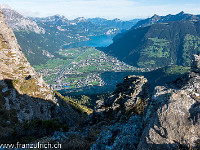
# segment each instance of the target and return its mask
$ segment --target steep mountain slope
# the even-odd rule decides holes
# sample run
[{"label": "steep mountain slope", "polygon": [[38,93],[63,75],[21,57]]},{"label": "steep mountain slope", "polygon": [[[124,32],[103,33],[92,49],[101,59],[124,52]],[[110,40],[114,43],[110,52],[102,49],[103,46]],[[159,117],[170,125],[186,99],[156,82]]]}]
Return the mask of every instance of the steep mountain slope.
[{"label": "steep mountain slope", "polygon": [[166,23],[160,23],[145,27],[133,29],[128,32],[122,37],[114,41],[114,43],[109,46],[105,49],[106,52],[115,56],[127,63],[139,67],[151,67],[149,68],[161,67],[173,64],[180,65],[189,66],[192,58],[192,55],[198,53],[200,50],[200,45],[199,41],[200,33],[200,21],[174,21]]},{"label": "steep mountain slope", "polygon": [[[27,60],[24,56],[18,44],[14,34],[11,29],[7,26],[7,23],[6,23],[2,13],[1,14],[1,40],[1,79],[2,81],[5,77],[11,80],[15,80],[16,86],[16,88],[19,82],[22,85],[21,83],[24,78],[25,81],[25,77],[29,76],[30,74],[30,81],[35,78],[37,78],[35,84],[41,86],[41,88],[44,87],[44,89],[37,88],[38,91],[34,91],[34,92],[29,91],[31,96],[36,97],[37,97],[38,93],[39,93],[43,96],[39,98],[49,99],[53,99],[52,91],[49,89],[40,76],[36,75],[36,74],[35,70],[31,67]],[[18,87],[20,92],[23,92],[20,94],[24,94],[22,88]],[[40,93],[43,92],[45,93]]]},{"label": "steep mountain slope", "polygon": [[[57,50],[58,48],[59,50],[59,46],[53,46],[57,44],[53,41],[53,37],[49,37],[46,33],[45,35],[45,30],[41,27],[39,27],[35,21],[30,20],[30,19],[23,16],[11,8],[7,6],[1,5],[1,9],[4,14],[9,26],[10,27],[14,30],[15,36],[16,36],[24,54],[31,64],[37,64],[44,63],[52,57],[50,57],[45,53],[49,53],[48,50],[53,49]],[[50,54],[50,56],[54,56]]]},{"label": "steep mountain slope", "polygon": [[78,105],[68,100],[63,101],[59,96],[60,95],[55,96],[55,94],[48,86],[43,80],[41,75],[37,74],[25,57],[21,50],[20,46],[18,44],[14,34],[10,27],[9,28],[2,12],[0,12],[0,112],[1,110],[0,117],[0,141],[4,141],[5,137],[16,138],[11,136],[14,131],[16,136],[22,131],[15,132],[14,127],[23,122],[27,120],[29,121],[33,119],[46,120],[51,120],[57,118],[61,122],[63,122],[69,126],[74,125],[82,120],[82,116],[76,111],[83,112]]},{"label": "steep mountain slope", "polygon": [[[175,15],[172,15],[170,14],[166,16],[159,16],[155,14],[155,15],[150,18],[149,18],[142,20],[138,20],[138,22],[133,26],[132,26],[131,30],[141,27],[144,27],[149,26],[153,24],[160,23],[164,23],[174,21],[195,21],[200,20],[200,15],[187,14],[182,11],[182,12],[179,13]],[[125,32],[129,32],[128,29],[127,31],[117,34],[113,39],[114,41],[122,37],[127,33]]]}]

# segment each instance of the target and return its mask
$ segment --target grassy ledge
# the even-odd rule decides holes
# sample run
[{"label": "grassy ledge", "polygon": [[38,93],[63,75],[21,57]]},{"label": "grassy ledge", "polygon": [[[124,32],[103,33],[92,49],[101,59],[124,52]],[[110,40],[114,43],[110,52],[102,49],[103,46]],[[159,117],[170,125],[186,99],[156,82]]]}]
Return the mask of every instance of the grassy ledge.
[{"label": "grassy ledge", "polygon": [[92,113],[94,111],[92,109],[88,108],[85,106],[79,104],[71,100],[70,99],[63,96],[58,92],[54,91],[54,92],[56,95],[57,96],[63,100],[65,102],[71,106],[72,106],[73,109],[79,113],[83,114],[87,114],[88,115]]}]

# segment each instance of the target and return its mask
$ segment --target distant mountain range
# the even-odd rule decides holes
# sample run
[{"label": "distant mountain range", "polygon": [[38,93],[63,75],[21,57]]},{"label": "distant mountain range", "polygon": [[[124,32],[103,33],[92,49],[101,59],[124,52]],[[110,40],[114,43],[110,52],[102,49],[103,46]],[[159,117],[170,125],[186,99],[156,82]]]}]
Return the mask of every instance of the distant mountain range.
[{"label": "distant mountain range", "polygon": [[43,18],[33,18],[29,17],[29,18],[23,16],[14,10],[8,7],[1,6],[1,9],[5,16],[9,26],[13,29],[19,43],[25,55],[29,61],[33,65],[37,65],[45,62],[56,55],[55,52],[59,50],[63,45],[65,45],[77,42],[89,40],[90,36],[107,35],[111,35],[119,33],[120,31],[124,29],[126,30],[131,28],[135,24],[137,20],[127,21],[122,21],[118,19],[110,20],[99,18],[104,23],[97,23],[99,22],[94,23],[97,18],[91,19],[86,19],[82,17],[77,18],[73,20],[69,20],[63,16],[57,15],[52,16]]},{"label": "distant mountain range", "polygon": [[[134,29],[140,27],[144,27],[149,26],[153,24],[166,22],[175,21],[179,21],[194,20],[192,21],[200,20],[200,15],[187,14],[182,11],[182,12],[179,13],[175,15],[172,15],[170,14],[166,16],[160,16],[155,14],[155,15],[149,18],[142,20],[138,20],[138,21],[134,26],[133,25],[131,29]],[[129,30],[126,31],[116,35],[113,39],[114,40],[116,40],[120,38],[128,32]]]},{"label": "distant mountain range", "polygon": [[86,19],[96,25],[105,26],[111,27],[112,26],[120,30],[127,29],[129,29],[135,24],[142,19],[135,19],[127,21],[123,21],[119,19],[116,19],[118,18],[112,20],[108,20],[103,18],[88,18],[90,19]]},{"label": "distant mountain range", "polygon": [[40,34],[44,34],[45,32],[45,30],[37,25],[37,23],[23,16],[14,10],[12,9],[8,6],[2,5],[0,5],[0,9],[4,14],[7,22],[10,27],[14,30],[19,31],[21,30],[30,31]]},{"label": "distant mountain range", "polygon": [[155,15],[150,18],[146,18],[148,19],[138,21],[132,28],[132,29],[140,27],[143,27],[158,23],[173,21],[186,21],[190,20],[191,21],[195,21],[200,20],[200,15],[187,14],[182,11],[182,12],[179,13],[175,15],[172,15],[170,14],[166,16],[160,16],[155,14]]},{"label": "distant mountain range", "polygon": [[79,34],[81,33],[83,34],[84,32],[87,36],[91,36],[102,35],[106,34],[106,35],[119,33],[121,30],[125,29],[129,29],[141,19],[136,19],[128,21],[123,21],[119,19],[108,20],[103,18],[89,18],[87,19],[83,17],[80,17],[73,20],[69,20],[63,16],[58,15],[54,15],[56,16],[52,16],[43,18],[28,18],[34,21],[41,26],[47,26],[50,24],[55,26],[61,30],[66,31],[66,30],[70,31],[70,30],[74,32],[76,28],[76,30],[81,30]]},{"label": "distant mountain range", "polygon": [[145,20],[140,21],[128,31],[122,34],[117,35],[114,39],[114,43],[104,49],[105,51],[110,54],[117,57],[125,62],[134,66],[141,67],[147,67],[151,68],[162,67],[169,65],[178,65],[189,66],[192,58],[193,54],[200,52],[200,16],[198,15],[184,14],[186,13],[182,12],[176,15],[159,16],[155,15],[152,17]]}]

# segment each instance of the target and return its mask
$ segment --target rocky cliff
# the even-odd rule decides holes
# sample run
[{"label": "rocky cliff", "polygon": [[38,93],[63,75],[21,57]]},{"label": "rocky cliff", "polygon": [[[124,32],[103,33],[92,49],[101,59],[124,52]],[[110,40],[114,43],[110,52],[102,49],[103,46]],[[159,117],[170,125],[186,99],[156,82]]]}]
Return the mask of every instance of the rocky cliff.
[{"label": "rocky cliff", "polygon": [[134,75],[125,77],[123,83],[119,84],[115,92],[109,97],[103,101],[101,100],[97,101],[97,106],[93,114],[90,119],[90,123],[95,123],[100,126],[101,132],[98,137],[96,141],[91,148],[92,150],[105,149],[136,149],[142,132],[143,126],[143,121],[142,117],[145,111],[145,107],[147,106],[149,99],[150,95],[149,94],[149,86],[147,82],[147,79],[142,76],[135,76]]},{"label": "rocky cliff", "polygon": [[34,119],[46,120],[50,120],[55,118],[59,118],[59,121],[67,123],[69,126],[80,121],[81,119],[80,115],[75,111],[73,110],[71,106],[58,97],[57,99],[54,93],[43,80],[41,75],[37,74],[31,66],[27,60],[22,52],[20,47],[17,43],[17,41],[13,32],[7,24],[4,16],[2,12],[0,12],[0,112],[1,110],[0,117],[1,121],[0,126],[0,130],[5,132],[0,132],[0,139],[5,136],[9,136],[13,131],[13,126],[24,121]]},{"label": "rocky cliff", "polygon": [[195,55],[192,65],[192,69],[189,74],[172,82],[165,86],[161,87],[156,87],[148,110],[147,111],[145,126],[140,142],[138,149],[184,149],[194,148],[198,149],[200,145],[199,141],[200,139],[200,89],[199,91],[200,85],[200,69],[199,65],[200,61],[200,56]]}]

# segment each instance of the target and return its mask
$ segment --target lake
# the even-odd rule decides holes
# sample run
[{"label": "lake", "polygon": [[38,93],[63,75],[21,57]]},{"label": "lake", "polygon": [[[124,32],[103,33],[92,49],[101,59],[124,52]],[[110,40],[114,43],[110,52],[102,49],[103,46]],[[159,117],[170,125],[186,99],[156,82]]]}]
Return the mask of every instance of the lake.
[{"label": "lake", "polygon": [[113,43],[112,39],[114,36],[115,35],[110,36],[112,35],[103,35],[99,36],[91,36],[90,39],[91,40],[79,42],[70,44],[71,45],[65,45],[61,48],[65,49],[72,48],[87,46],[90,47],[106,47],[111,44]]}]

